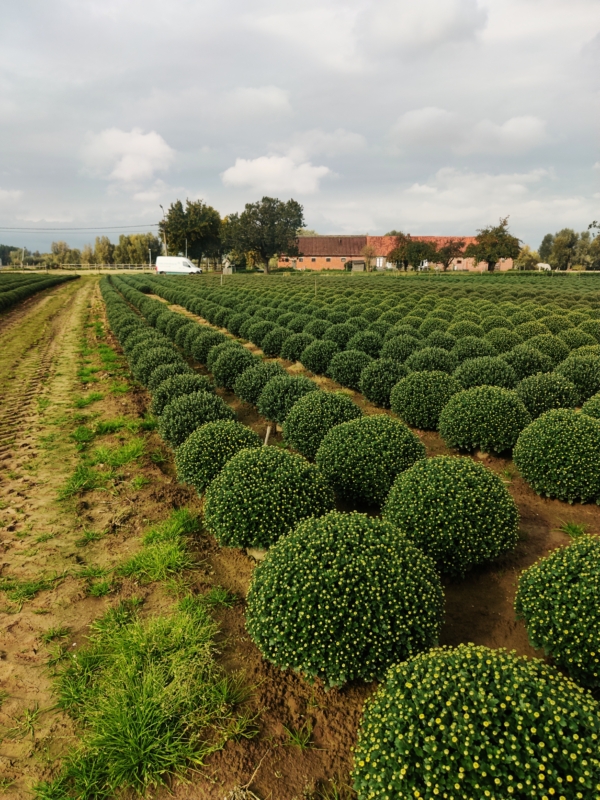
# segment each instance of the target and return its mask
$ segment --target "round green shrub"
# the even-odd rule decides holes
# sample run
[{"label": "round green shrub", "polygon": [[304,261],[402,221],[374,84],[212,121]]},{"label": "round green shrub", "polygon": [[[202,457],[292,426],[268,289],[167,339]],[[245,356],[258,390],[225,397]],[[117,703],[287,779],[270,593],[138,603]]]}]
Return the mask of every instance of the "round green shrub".
[{"label": "round green shrub", "polygon": [[242,400],[255,406],[258,402],[259,396],[266,385],[272,378],[286,375],[285,371],[279,363],[274,361],[265,361],[260,363],[245,370],[238,376],[235,382],[234,389],[235,394]]},{"label": "round green shrub", "polygon": [[397,475],[425,456],[425,447],[406,425],[384,414],[365,417],[333,427],[324,438],[316,455],[316,462],[336,493],[341,497],[369,505],[380,505],[387,495]]},{"label": "round green shrub", "polygon": [[512,330],[514,327],[513,323],[507,318],[503,316],[490,316],[484,318],[481,323],[481,326],[486,334],[495,329],[501,329]]},{"label": "round green shrub", "polygon": [[189,375],[194,374],[192,369],[185,362],[177,362],[164,364],[156,368],[151,374],[146,385],[151,392],[154,392],[162,382],[176,375],[181,375],[185,374]]},{"label": "round green shrub", "polygon": [[520,336],[523,341],[525,341],[538,336],[551,334],[551,332],[542,322],[535,320],[523,323],[522,323],[515,328],[515,333]]},{"label": "round green shrub", "polygon": [[386,359],[390,359],[403,364],[412,354],[423,346],[420,340],[412,336],[406,335],[398,335],[385,341],[380,352],[380,357]]},{"label": "round green shrub", "polygon": [[229,341],[223,333],[210,329],[208,329],[196,337],[192,344],[192,357],[201,364],[206,365],[209,351],[215,346]]},{"label": "round green shrub", "polygon": [[501,355],[501,356],[514,370],[518,380],[522,380],[531,375],[541,372],[551,372],[554,366],[550,358],[534,348],[527,344],[523,344],[517,346],[510,351]]},{"label": "round green shrub", "polygon": [[265,320],[258,320],[251,325],[248,332],[248,339],[258,347],[261,347],[262,342],[266,335],[272,331],[275,327],[275,323]]},{"label": "round green shrub", "polygon": [[141,356],[135,364],[132,370],[136,379],[146,385],[153,372],[159,367],[165,364],[174,363],[184,363],[182,357],[171,348],[167,347],[157,347],[148,349],[145,355]]},{"label": "round green shrub", "polygon": [[519,513],[515,503],[499,476],[468,458],[439,456],[419,461],[396,478],[382,511],[383,517],[397,527],[418,547],[435,561],[441,572],[462,577],[474,566],[490,561],[517,544]]},{"label": "round green shrub", "polygon": [[529,413],[515,391],[493,386],[479,386],[459,392],[452,397],[442,411],[439,420],[439,432],[448,446],[464,450],[477,450],[500,453],[513,448],[521,432],[531,421]]},{"label": "round green shrub", "polygon": [[206,377],[205,377],[192,372],[173,376],[160,383],[153,393],[150,409],[152,414],[160,416],[166,406],[170,404],[175,398],[185,395],[203,391],[213,392],[214,390],[212,385]]},{"label": "round green shrub", "polygon": [[600,687],[600,652],[598,634],[600,630],[600,538],[596,536],[583,536],[567,547],[557,549],[521,574],[515,601],[515,610],[518,618],[524,619],[531,645],[552,657],[553,663],[567,671],[569,675],[579,683],[592,689]]},{"label": "round green shrub", "polygon": [[588,320],[584,322],[579,325],[579,329],[593,337],[597,341],[595,342],[600,344],[600,320],[596,319]]},{"label": "round green shrub", "polygon": [[268,357],[275,357],[279,356],[282,347],[287,338],[292,335],[290,331],[283,327],[276,327],[264,337],[261,348],[264,354]]},{"label": "round green shrub", "polygon": [[447,332],[454,336],[458,339],[472,336],[482,338],[484,335],[484,331],[482,327],[474,322],[466,320],[458,321],[449,326]]},{"label": "round green shrub", "polygon": [[227,328],[230,333],[235,336],[239,336],[241,327],[247,320],[251,318],[247,313],[239,312],[241,313],[235,313],[230,316],[227,321]]},{"label": "round green shrub", "polygon": [[393,411],[407,424],[423,430],[435,430],[438,426],[440,413],[447,404],[452,396],[461,390],[461,385],[455,378],[443,372],[414,372],[401,379],[391,391],[390,404]]},{"label": "round green shrub", "polygon": [[326,392],[320,391],[310,393],[303,396],[292,406],[283,424],[283,432],[284,440],[306,458],[313,460],[324,437],[335,426],[362,416],[362,411],[348,396],[340,392]]},{"label": "round green shrub", "polygon": [[251,316],[239,326],[239,337],[245,340],[249,340],[250,331],[253,326],[260,320],[254,316]]},{"label": "round green shrub", "polygon": [[338,323],[340,324],[335,324],[328,328],[323,335],[323,340],[331,341],[335,342],[340,349],[344,349],[349,341],[356,332],[356,328],[353,326],[346,323]]},{"label": "round green shrub", "polygon": [[411,371],[419,372],[426,371],[439,371],[451,374],[457,366],[456,360],[453,354],[441,348],[429,347],[425,347],[411,354],[405,363],[407,368]]},{"label": "round green shrub", "polygon": [[565,316],[559,315],[551,315],[544,318],[543,321],[546,327],[555,335],[556,335],[562,331],[567,330],[573,327],[573,324]]},{"label": "round green shrub", "polygon": [[452,350],[452,354],[456,361],[456,364],[460,366],[464,361],[481,357],[489,357],[497,355],[497,352],[491,343],[486,338],[468,337],[459,338]]},{"label": "round green shrub", "polygon": [[304,332],[313,336],[319,339],[323,336],[326,330],[331,327],[332,323],[327,320],[323,319],[314,319],[305,327]]},{"label": "round green shrub", "polygon": [[595,418],[600,420],[600,393],[598,393],[585,402],[582,407],[582,412],[587,415]]},{"label": "round green shrub", "polygon": [[288,321],[286,326],[294,333],[301,333],[306,325],[310,323],[312,319],[309,315],[300,313],[294,314],[292,318]]},{"label": "round green shrub", "polygon": [[263,447],[243,450],[232,457],[205,491],[204,519],[207,528],[223,546],[268,548],[307,517],[323,515],[333,508],[333,495],[318,469],[302,457],[274,447]]},{"label": "round green shrub", "polygon": [[242,351],[249,352],[239,343],[230,339],[225,339],[227,340],[211,347],[206,360],[206,366],[209,371],[212,372],[215,364],[223,353],[234,351]]},{"label": "round green shrub", "polygon": [[302,352],[300,356],[300,362],[305,368],[314,373],[324,375],[327,371],[332,358],[339,350],[338,346],[333,341],[321,340],[317,340],[308,345]]},{"label": "round green shrub", "polygon": [[245,370],[250,369],[261,362],[251,352],[244,348],[232,348],[223,352],[213,365],[212,372],[217,386],[223,387],[232,391],[238,378]]},{"label": "round green shrub", "polygon": [[371,323],[367,329],[369,332],[373,332],[379,335],[383,343],[383,341],[385,336],[392,327],[391,324],[377,320],[377,321]]},{"label": "round green shrub", "polygon": [[418,329],[417,329],[402,322],[393,326],[393,328],[386,334],[385,341],[400,336],[409,336],[416,339],[421,342],[425,339]]},{"label": "round green shrub", "polygon": [[282,425],[295,402],[308,393],[318,391],[317,385],[309,379],[303,376],[291,376],[287,374],[273,378],[266,383],[258,399],[258,410],[261,415],[272,422]]},{"label": "round green shrub", "polygon": [[521,338],[511,330],[496,328],[485,334],[485,339],[490,342],[498,353],[507,353],[522,342]]},{"label": "round green shrub", "polygon": [[347,342],[347,350],[359,350],[364,352],[373,358],[377,358],[383,345],[383,340],[379,335],[371,331],[362,331],[357,333]]},{"label": "round green shrub", "polygon": [[299,360],[303,351],[311,344],[316,341],[314,337],[306,333],[298,333],[290,335],[284,342],[280,351],[280,357],[293,362]]},{"label": "round green shrub", "polygon": [[443,591],[432,561],[403,537],[388,523],[362,514],[333,512],[319,518],[305,520],[291,533],[278,541],[255,571],[248,596],[247,629],[264,658],[283,669],[291,669],[307,676],[321,678],[328,688],[359,679],[370,681],[382,677],[389,665],[437,644],[443,610]]},{"label": "round green shrub", "polygon": [[185,351],[185,347],[188,335],[192,332],[197,332],[201,330],[199,325],[197,323],[188,321],[187,323],[179,327],[173,338],[174,343],[180,348]]},{"label": "round green shrub", "polygon": [[587,345],[593,345],[597,344],[596,339],[592,336],[579,328],[574,328],[558,332],[558,336],[569,348],[571,350]]},{"label": "round green shrub", "polygon": [[365,367],[361,374],[359,385],[360,391],[369,401],[383,408],[390,408],[390,393],[399,380],[409,374],[406,366],[390,359],[377,359]]},{"label": "round green shrub", "polygon": [[600,760],[597,753],[600,734],[600,706],[591,694],[540,660],[521,657],[503,650],[462,643],[457,648],[436,648],[390,668],[385,681],[365,706],[354,757],[353,783],[359,800],[386,800],[444,798],[456,800],[504,800],[508,798],[542,800],[575,800],[596,797],[600,780]]},{"label": "round green shrub", "polygon": [[555,369],[555,373],[561,375],[574,384],[579,395],[580,402],[584,402],[600,390],[600,357],[593,355],[580,355],[572,354]]},{"label": "round green shrub", "polygon": [[443,348],[448,351],[452,350],[458,340],[450,334],[440,331],[434,331],[426,338],[426,346],[431,347]]},{"label": "round green shrub", "polygon": [[517,381],[516,375],[512,367],[499,357],[485,356],[466,360],[452,373],[464,389],[482,385],[497,386],[509,389],[514,387]]},{"label": "round green shrub", "polygon": [[362,351],[356,350],[347,350],[335,354],[331,359],[328,370],[328,376],[343,386],[358,391],[360,384],[360,377],[363,370],[374,360],[368,355]]},{"label": "round green shrub", "polygon": [[209,392],[203,390],[174,398],[163,410],[159,422],[159,431],[164,440],[174,447],[178,447],[190,436],[192,432],[205,423],[225,419],[235,419],[235,413],[221,398]]},{"label": "round green shrub", "polygon": [[575,501],[588,502],[600,499],[600,421],[569,409],[558,409],[546,412],[524,429],[514,449],[513,459],[523,478],[538,494],[556,498],[571,503]]},{"label": "round green shrub", "polygon": [[420,333],[425,337],[428,337],[434,331],[446,332],[449,326],[449,321],[438,317],[427,317],[421,324],[419,328]]},{"label": "round green shrub", "polygon": [[558,337],[554,335],[543,335],[536,336],[528,340],[527,344],[550,358],[554,366],[556,366],[568,357],[570,351],[564,342]]},{"label": "round green shrub", "polygon": [[256,433],[246,426],[232,420],[221,420],[207,423],[198,428],[177,448],[175,457],[178,481],[194,486],[201,495],[230,459],[243,449],[262,447],[262,440]]},{"label": "round green shrub", "polygon": [[533,419],[552,409],[563,408],[574,408],[578,401],[578,393],[574,384],[561,375],[554,373],[538,373],[521,381],[516,388],[517,393]]}]

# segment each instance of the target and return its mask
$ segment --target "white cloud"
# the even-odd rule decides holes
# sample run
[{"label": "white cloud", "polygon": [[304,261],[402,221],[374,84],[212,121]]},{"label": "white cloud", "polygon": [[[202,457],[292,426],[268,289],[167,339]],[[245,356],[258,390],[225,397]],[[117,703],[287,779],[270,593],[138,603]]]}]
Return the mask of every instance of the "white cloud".
[{"label": "white cloud", "polygon": [[599,161],[594,164],[593,169],[597,171],[600,171],[600,161]]},{"label": "white cloud", "polygon": [[312,156],[321,155],[332,157],[354,153],[366,149],[366,138],[360,134],[340,128],[331,132],[327,132],[320,129],[314,129],[295,134],[287,146],[282,145],[277,149],[287,150],[288,154],[296,161],[300,161]]},{"label": "white cloud", "polygon": [[174,151],[156,131],[145,133],[139,128],[135,128],[128,132],[115,128],[109,128],[97,134],[88,134],[81,155],[85,166],[91,174],[121,183],[134,183],[151,179],[157,171],[165,171],[171,164],[175,155]]},{"label": "white cloud", "polygon": [[259,87],[239,87],[226,94],[221,103],[221,111],[231,116],[238,117],[259,117],[279,115],[289,115],[292,111],[288,92],[274,85]]},{"label": "white cloud", "polygon": [[320,180],[331,173],[330,169],[325,166],[314,166],[309,162],[297,163],[289,156],[270,155],[259,157],[255,159],[236,159],[235,165],[222,172],[222,180],[224,185],[230,187],[247,187],[256,191],[273,192],[294,192],[300,194],[313,194],[318,192]]},{"label": "white cloud", "polygon": [[402,149],[415,148],[430,148],[449,149],[460,155],[483,153],[495,155],[511,155],[526,152],[544,143],[547,139],[545,121],[533,116],[512,117],[502,124],[495,123],[486,118],[474,124],[456,113],[435,107],[426,107],[404,113],[393,127],[390,136],[393,143]]},{"label": "white cloud", "polygon": [[473,38],[487,23],[487,13],[477,0],[419,0],[415,3],[408,0],[377,0],[365,14],[365,32],[374,47],[401,52],[407,50],[413,52],[418,49],[435,47],[451,41],[458,41]]},{"label": "white cloud", "polygon": [[7,190],[0,188],[0,204],[4,205],[8,205],[13,203],[21,198],[23,192],[19,190]]}]

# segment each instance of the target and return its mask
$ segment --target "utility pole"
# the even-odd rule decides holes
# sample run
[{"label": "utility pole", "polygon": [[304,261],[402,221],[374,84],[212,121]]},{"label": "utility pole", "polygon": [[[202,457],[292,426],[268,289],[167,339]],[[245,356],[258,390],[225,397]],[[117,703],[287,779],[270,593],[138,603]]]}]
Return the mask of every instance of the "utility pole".
[{"label": "utility pole", "polygon": [[23,268],[24,256],[25,249],[23,246],[22,251],[21,267]]},{"label": "utility pole", "polygon": [[151,271],[152,263],[152,257],[151,250],[149,247],[149,267]]},{"label": "utility pole", "polygon": [[187,238],[186,236],[185,243],[185,256],[187,260],[188,251]]},{"label": "utility pole", "polygon": [[164,209],[161,203],[159,205],[162,210],[163,214],[163,220],[164,224],[163,231],[164,240],[165,252],[165,256],[168,256],[167,244],[166,235],[166,218]]}]

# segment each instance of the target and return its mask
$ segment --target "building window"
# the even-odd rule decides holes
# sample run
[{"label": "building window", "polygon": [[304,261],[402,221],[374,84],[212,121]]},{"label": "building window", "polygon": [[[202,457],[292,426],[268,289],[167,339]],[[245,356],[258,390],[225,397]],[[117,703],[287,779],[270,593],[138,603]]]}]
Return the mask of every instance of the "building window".
[{"label": "building window", "polygon": [[462,263],[462,259],[457,259],[457,262],[455,263],[460,264]]},{"label": "building window", "polygon": [[301,256],[298,260],[299,262],[303,262],[303,258]]},{"label": "building window", "polygon": [[341,262],[345,262],[346,260],[346,258],[345,257],[341,257]]},{"label": "building window", "polygon": [[316,258],[312,257],[314,258],[311,258],[311,262],[316,262]]},{"label": "building window", "polygon": [[327,257],[326,260],[326,262],[330,262],[331,260],[331,258]]}]

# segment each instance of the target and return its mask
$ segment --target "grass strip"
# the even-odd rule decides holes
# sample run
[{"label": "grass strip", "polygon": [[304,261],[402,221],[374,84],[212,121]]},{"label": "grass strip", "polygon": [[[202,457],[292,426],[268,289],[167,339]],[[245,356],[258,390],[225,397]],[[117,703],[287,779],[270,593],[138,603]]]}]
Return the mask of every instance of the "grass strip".
[{"label": "grass strip", "polygon": [[58,705],[77,719],[82,731],[81,745],[64,759],[61,772],[54,781],[38,784],[35,791],[36,800],[75,798],[82,800],[101,800],[127,790],[141,796],[169,783],[190,767],[201,767],[207,755],[222,746],[238,727],[233,708],[242,698],[239,680],[227,678],[214,660],[214,637],[218,628],[200,601],[188,595],[169,613],[143,620],[139,616],[139,601],[123,601],[92,625],[87,645],[63,659],[57,679]]},{"label": "grass strip", "polygon": [[146,533],[143,539],[143,549],[119,567],[117,571],[121,575],[135,578],[141,582],[146,583],[168,579],[186,569],[195,566],[188,549],[188,539],[191,535],[199,530],[199,520],[186,509],[180,509],[173,512],[170,518]]}]

